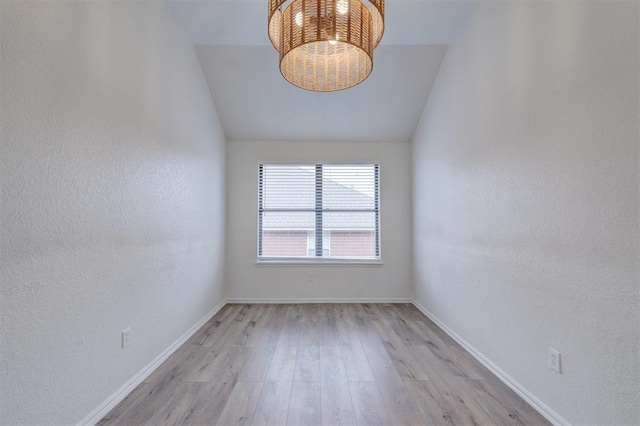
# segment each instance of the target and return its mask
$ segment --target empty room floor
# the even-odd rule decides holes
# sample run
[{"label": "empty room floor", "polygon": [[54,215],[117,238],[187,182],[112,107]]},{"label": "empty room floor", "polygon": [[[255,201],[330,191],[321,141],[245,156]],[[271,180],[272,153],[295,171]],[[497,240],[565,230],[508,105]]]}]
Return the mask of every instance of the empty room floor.
[{"label": "empty room floor", "polygon": [[212,318],[177,351],[101,421],[99,425],[141,424],[246,425],[404,425],[449,424],[453,425],[500,424],[547,425],[547,421],[413,306],[407,304],[229,304]]}]

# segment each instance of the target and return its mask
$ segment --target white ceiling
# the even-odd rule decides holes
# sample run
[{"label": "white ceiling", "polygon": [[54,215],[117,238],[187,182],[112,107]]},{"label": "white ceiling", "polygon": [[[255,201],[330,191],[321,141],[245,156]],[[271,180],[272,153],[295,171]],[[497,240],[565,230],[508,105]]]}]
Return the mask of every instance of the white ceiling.
[{"label": "white ceiling", "polygon": [[278,70],[278,53],[270,44],[267,34],[267,0],[173,0],[168,2],[169,9],[194,43],[228,140],[373,141],[410,141],[448,45],[477,5],[471,1],[386,0],[385,33],[380,45],[374,52],[374,69],[369,78],[354,88],[332,93],[314,93],[294,87],[283,79]]}]

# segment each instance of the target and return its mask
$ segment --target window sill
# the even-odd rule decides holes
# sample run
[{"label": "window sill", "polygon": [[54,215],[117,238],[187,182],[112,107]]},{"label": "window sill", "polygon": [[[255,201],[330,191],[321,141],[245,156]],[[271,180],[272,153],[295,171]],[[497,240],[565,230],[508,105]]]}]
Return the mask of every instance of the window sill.
[{"label": "window sill", "polygon": [[345,266],[368,267],[380,267],[384,265],[381,259],[302,259],[259,259],[254,263],[258,266]]}]

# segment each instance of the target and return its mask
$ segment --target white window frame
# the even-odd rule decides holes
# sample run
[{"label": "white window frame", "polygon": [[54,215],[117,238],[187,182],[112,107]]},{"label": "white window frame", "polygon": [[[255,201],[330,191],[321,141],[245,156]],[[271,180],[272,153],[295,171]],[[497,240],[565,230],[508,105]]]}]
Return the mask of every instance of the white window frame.
[{"label": "white window frame", "polygon": [[[378,162],[358,163],[333,163],[329,162],[315,163],[281,163],[267,162],[259,164],[258,183],[258,249],[257,264],[299,264],[303,263],[316,264],[365,264],[382,265],[380,227],[380,166]],[[375,212],[375,233],[376,255],[371,257],[330,257],[330,230],[322,227],[322,256],[292,257],[269,257],[261,255],[262,213],[267,210],[262,209],[262,185],[263,167],[268,165],[311,167],[315,167],[317,179],[322,179],[322,166],[347,165],[374,165],[374,202],[375,208],[367,211]],[[307,245],[307,254],[310,249],[315,249],[317,244],[314,240],[313,235],[318,233],[312,231],[308,234]],[[316,217],[326,211],[334,211],[319,209],[316,205]],[[366,211],[357,209],[352,211]]]}]

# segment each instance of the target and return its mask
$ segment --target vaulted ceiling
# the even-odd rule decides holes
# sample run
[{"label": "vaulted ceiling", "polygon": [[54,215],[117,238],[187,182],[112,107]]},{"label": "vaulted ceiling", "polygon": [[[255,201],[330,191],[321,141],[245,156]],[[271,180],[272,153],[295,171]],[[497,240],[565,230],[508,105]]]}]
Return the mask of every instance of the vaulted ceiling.
[{"label": "vaulted ceiling", "polygon": [[379,141],[402,142],[410,141],[437,74],[446,49],[476,7],[475,1],[387,0],[385,33],[381,43],[374,53],[374,68],[369,78],[356,87],[339,92],[317,93],[297,88],[286,82],[279,72],[277,51],[271,46],[267,34],[267,0],[173,0],[168,2],[169,9],[193,42],[228,140],[359,141]]}]

